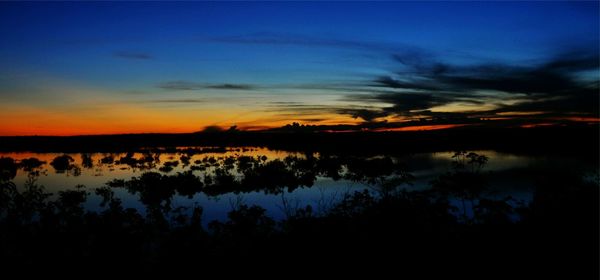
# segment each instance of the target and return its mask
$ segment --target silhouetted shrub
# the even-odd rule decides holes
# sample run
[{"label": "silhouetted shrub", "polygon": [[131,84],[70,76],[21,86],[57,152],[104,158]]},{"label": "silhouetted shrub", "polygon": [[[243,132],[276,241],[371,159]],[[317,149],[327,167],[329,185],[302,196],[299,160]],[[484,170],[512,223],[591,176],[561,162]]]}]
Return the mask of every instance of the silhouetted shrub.
[{"label": "silhouetted shrub", "polygon": [[18,167],[14,159],[9,157],[0,157],[0,181],[5,181],[12,180],[16,175],[17,171],[17,167]]}]

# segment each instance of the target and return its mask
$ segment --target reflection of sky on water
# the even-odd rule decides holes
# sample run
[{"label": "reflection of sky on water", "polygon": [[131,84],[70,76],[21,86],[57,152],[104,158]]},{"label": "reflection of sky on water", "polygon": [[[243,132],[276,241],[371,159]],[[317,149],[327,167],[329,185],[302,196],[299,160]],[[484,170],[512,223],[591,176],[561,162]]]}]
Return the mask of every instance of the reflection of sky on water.
[{"label": "reflection of sky on water", "polygon": [[[160,163],[149,169],[133,168],[125,164],[101,164],[101,159],[111,155],[115,161],[126,156],[126,153],[96,153],[91,155],[94,166],[90,168],[82,168],[82,154],[67,154],[74,159],[74,164],[81,168],[81,174],[75,177],[71,172],[59,173],[48,163],[63,153],[0,153],[0,157],[11,157],[17,160],[34,157],[46,162],[41,168],[41,173],[36,182],[46,187],[46,191],[54,193],[62,190],[73,189],[76,185],[83,184],[91,194],[85,205],[88,210],[101,211],[99,196],[93,194],[94,189],[101,187],[113,179],[129,179],[149,171],[157,171],[166,161],[181,161],[171,172],[160,172],[170,175],[189,170],[195,161],[213,157],[217,159],[232,156],[250,156],[254,157],[267,156],[267,160],[283,159],[289,155],[303,157],[303,153],[292,153],[280,151],[273,151],[263,148],[231,149],[223,153],[207,153],[195,154],[191,156],[189,165],[184,166],[180,159],[182,152],[158,154]],[[262,191],[237,194],[232,193],[215,196],[208,196],[203,193],[196,194],[191,198],[175,194],[171,201],[172,209],[179,207],[188,207],[190,213],[193,206],[202,206],[204,210],[203,220],[205,224],[215,219],[224,220],[234,205],[241,203],[260,206],[266,209],[268,215],[276,219],[285,218],[284,199],[292,209],[310,205],[316,214],[328,209],[346,194],[366,189],[377,190],[373,186],[342,179],[336,181],[326,177],[318,177],[312,187],[301,187],[289,193],[286,188],[283,194],[266,194]],[[552,156],[538,157],[500,153],[492,151],[474,151],[479,154],[487,156],[489,160],[482,172],[486,172],[488,185],[487,198],[502,199],[510,195],[514,199],[526,202],[532,200],[534,182],[532,178],[525,176],[520,171],[533,166],[544,165],[585,166],[585,164],[572,158]],[[394,157],[395,161],[400,163],[415,177],[411,184],[402,186],[405,190],[422,190],[430,188],[432,180],[443,174],[452,170],[452,160],[453,152],[439,152],[435,153],[425,153]],[[137,194],[129,194],[125,188],[113,188],[114,194],[123,201],[124,207],[136,208],[143,216],[146,212]],[[20,168],[14,181],[17,186],[22,186],[27,179],[27,173]],[[201,177],[207,172],[215,170],[211,167],[205,170],[194,170],[194,174]],[[143,153],[134,153],[133,158],[142,158]],[[460,203],[452,203],[461,208]]]}]

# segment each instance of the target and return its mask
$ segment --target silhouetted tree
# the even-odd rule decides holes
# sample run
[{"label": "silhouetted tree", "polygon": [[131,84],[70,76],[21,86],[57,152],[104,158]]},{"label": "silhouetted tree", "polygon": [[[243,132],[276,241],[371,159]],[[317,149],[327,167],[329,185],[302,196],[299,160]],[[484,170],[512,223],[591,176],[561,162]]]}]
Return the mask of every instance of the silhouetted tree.
[{"label": "silhouetted tree", "polygon": [[14,159],[9,157],[0,157],[0,181],[8,181],[13,179],[16,175],[17,171],[17,167],[18,167]]}]

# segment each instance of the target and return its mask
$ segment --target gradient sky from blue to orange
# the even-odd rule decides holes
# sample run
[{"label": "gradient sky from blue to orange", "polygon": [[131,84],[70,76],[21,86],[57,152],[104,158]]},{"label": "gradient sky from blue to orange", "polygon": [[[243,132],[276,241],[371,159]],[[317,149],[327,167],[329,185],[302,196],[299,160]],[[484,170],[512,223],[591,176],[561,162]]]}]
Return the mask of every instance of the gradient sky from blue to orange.
[{"label": "gradient sky from blue to orange", "polygon": [[[530,93],[498,92],[496,88],[464,89],[474,98],[428,102],[424,108],[407,106],[409,114],[390,108],[399,104],[387,97],[356,98],[380,93],[381,85],[373,86],[373,81],[390,76],[401,80],[405,72],[394,57],[409,55],[414,61],[427,57],[457,68],[483,64],[510,65],[512,70],[543,64],[565,53],[599,51],[599,2],[349,2],[256,2],[102,3],[2,3],[0,10],[0,135],[58,135],[157,132],[192,132],[211,125],[225,126],[235,125],[248,129],[277,126],[295,121],[312,124],[350,124],[365,121],[401,121],[420,117],[423,109],[438,113],[491,111],[501,106],[506,114],[510,105],[552,99],[547,95],[533,100]],[[574,81],[583,82],[598,81],[598,68],[586,67],[573,70]],[[407,89],[394,87],[384,94],[403,94]],[[361,115],[362,110],[378,112],[373,119]],[[577,116],[577,107],[566,113]]]}]

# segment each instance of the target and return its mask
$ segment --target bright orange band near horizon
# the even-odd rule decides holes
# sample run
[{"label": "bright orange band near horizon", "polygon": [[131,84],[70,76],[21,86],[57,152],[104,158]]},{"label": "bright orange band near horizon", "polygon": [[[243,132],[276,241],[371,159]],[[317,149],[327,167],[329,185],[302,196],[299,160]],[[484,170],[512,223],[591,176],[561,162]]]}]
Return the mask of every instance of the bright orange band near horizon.
[{"label": "bright orange band near horizon", "polygon": [[[259,130],[284,126],[293,122],[312,125],[355,125],[363,123],[363,120],[346,115],[328,113],[306,116],[283,115],[279,112],[272,112],[253,107],[213,106],[155,107],[129,103],[120,103],[116,102],[111,104],[85,105],[71,106],[41,107],[17,105],[5,106],[0,112],[0,136],[60,136],[116,134],[153,133],[188,133],[200,131],[210,126],[216,126],[225,129],[235,125],[239,130]],[[446,124],[424,125],[419,125],[390,128],[378,128],[373,131],[410,131],[444,129],[462,126],[458,124]],[[547,119],[552,123],[563,121],[595,123],[600,123],[600,117],[566,117]],[[530,124],[525,122],[521,127],[531,127],[540,126],[534,123]],[[400,119],[389,119],[390,122],[404,121]]]},{"label": "bright orange band near horizon", "polygon": [[20,107],[16,106],[0,111],[0,136],[60,136],[143,133],[188,133],[200,131],[209,126],[215,126],[225,129],[235,125],[239,130],[257,130],[280,127],[293,122],[315,125],[359,124],[360,121],[349,116],[330,114],[318,115],[319,121],[303,121],[303,117],[283,117],[268,112],[245,110],[236,111],[220,108],[186,109],[186,108],[174,110],[166,109],[146,108],[142,106],[136,106],[119,104],[103,108],[97,108],[87,111],[83,109],[71,110],[53,110],[29,107]]}]

